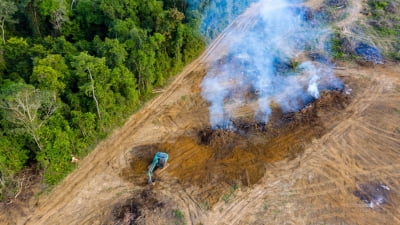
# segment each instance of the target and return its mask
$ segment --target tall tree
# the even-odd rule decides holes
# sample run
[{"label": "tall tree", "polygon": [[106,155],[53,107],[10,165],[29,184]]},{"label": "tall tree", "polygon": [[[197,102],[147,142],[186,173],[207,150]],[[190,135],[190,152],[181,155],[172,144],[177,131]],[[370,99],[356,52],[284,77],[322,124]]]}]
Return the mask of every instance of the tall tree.
[{"label": "tall tree", "polygon": [[91,70],[91,68],[90,67],[86,67],[84,71],[88,73],[90,80],[90,88],[92,95],[93,98],[95,102],[97,113],[97,114],[99,118],[100,119],[101,119],[101,115],[99,107],[99,104],[96,96],[95,89],[95,84]]},{"label": "tall tree", "polygon": [[126,50],[125,49],[125,45],[120,43],[118,39],[112,39],[106,38],[105,41],[101,41],[97,43],[99,43],[96,47],[98,54],[99,55],[106,58],[106,62],[108,67],[113,68],[117,66],[122,65],[123,65],[126,59],[128,54]]},{"label": "tall tree", "polygon": [[[105,58],[97,58],[86,53],[84,52],[74,57],[73,67],[76,69],[76,74],[79,80],[79,87],[81,91],[87,96],[92,98],[95,105],[97,114],[99,119],[103,118],[102,117],[101,109],[99,100],[97,96],[98,92],[103,92],[103,90],[107,88],[107,84],[106,80],[110,72],[108,68],[105,64]],[[98,94],[102,96],[107,96],[102,93]]]},{"label": "tall tree", "polygon": [[39,134],[40,129],[55,111],[56,109],[56,96],[54,92],[42,91],[39,90],[30,85],[19,83],[10,83],[4,86],[0,91],[0,107],[3,111],[6,120],[11,123],[17,126],[22,133],[25,133],[32,137],[39,150],[42,150],[41,138]]},{"label": "tall tree", "polygon": [[29,45],[26,39],[22,38],[15,37],[11,37],[5,42],[7,43],[4,47],[4,57],[6,64],[6,71],[7,77],[12,77],[13,80],[19,80],[17,79],[23,77],[27,83],[31,72],[31,67],[32,61],[30,57],[30,52]]},{"label": "tall tree", "polygon": [[22,144],[13,138],[4,135],[0,132],[0,200],[7,198],[16,196],[13,188],[16,184],[16,180],[14,175],[18,172],[24,167],[26,162],[28,158],[28,151],[22,148]]},{"label": "tall tree", "polygon": [[36,64],[33,69],[32,76],[31,74],[30,81],[35,84],[41,89],[53,90],[57,93],[62,93],[66,85],[63,81],[64,75],[67,75],[69,73],[68,68],[63,57],[57,54],[50,54],[44,58],[37,60]]},{"label": "tall tree", "polygon": [[130,113],[133,107],[134,108],[138,102],[139,98],[137,90],[137,83],[135,78],[133,74],[124,66],[121,65],[114,68],[111,72],[111,78],[109,82],[111,91],[114,93],[114,101],[121,109],[123,112],[126,108]]},{"label": "tall tree", "polygon": [[0,0],[0,27],[2,31],[2,36],[3,44],[5,44],[5,23],[14,23],[17,21],[13,19],[14,12],[15,13],[17,10],[17,8],[14,2],[9,1],[5,0]]},{"label": "tall tree", "polygon": [[51,184],[55,184],[65,176],[73,167],[71,163],[71,155],[77,153],[74,144],[76,135],[70,127],[68,121],[59,113],[55,113],[49,120],[46,125],[40,131],[40,133],[43,138],[43,150],[37,153],[36,156],[37,161],[44,170],[44,178],[47,183]]},{"label": "tall tree", "polygon": [[41,0],[39,4],[40,12],[42,16],[48,16],[50,17],[50,21],[53,25],[54,30],[60,33],[62,28],[63,24],[69,20],[68,13],[69,7],[68,9],[67,2],[64,0]]}]

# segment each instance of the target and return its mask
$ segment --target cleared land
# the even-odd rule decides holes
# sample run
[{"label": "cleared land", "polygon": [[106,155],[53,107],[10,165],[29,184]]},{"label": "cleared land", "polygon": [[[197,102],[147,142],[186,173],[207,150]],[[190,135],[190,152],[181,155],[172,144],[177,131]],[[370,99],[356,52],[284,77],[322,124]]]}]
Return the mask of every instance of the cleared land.
[{"label": "cleared land", "polygon": [[[200,96],[200,83],[207,70],[207,61],[220,59],[224,54],[225,44],[230,38],[228,28],[207,50],[203,55],[186,67],[162,93],[139,112],[131,117],[127,123],[99,145],[87,158],[79,162],[79,168],[50,193],[31,200],[30,206],[19,210],[12,208],[0,216],[0,224],[110,224],[135,222],[139,224],[339,224],[400,224],[399,192],[400,182],[400,65],[387,63],[379,66],[368,67],[344,63],[336,73],[348,87],[345,92],[324,93],[320,99],[302,111],[285,116],[276,109],[270,123],[265,128],[246,120],[251,110],[244,108],[237,113],[244,118],[240,122],[242,133],[208,131],[208,105]],[[154,186],[147,185],[145,173],[154,151],[167,151],[170,155],[169,167],[154,176],[158,180]],[[245,30],[252,25],[252,18],[258,7],[254,5],[232,25]]]}]

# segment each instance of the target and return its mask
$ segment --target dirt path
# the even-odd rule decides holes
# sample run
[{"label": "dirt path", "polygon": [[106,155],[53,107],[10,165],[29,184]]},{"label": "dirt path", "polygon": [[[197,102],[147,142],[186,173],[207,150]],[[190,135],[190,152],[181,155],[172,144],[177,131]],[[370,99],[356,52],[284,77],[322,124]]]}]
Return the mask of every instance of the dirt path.
[{"label": "dirt path", "polygon": [[330,132],[312,143],[302,156],[292,161],[279,162],[267,168],[268,172],[261,182],[253,188],[240,191],[232,202],[228,204],[221,202],[216,207],[204,220],[206,224],[263,224],[265,220],[270,224],[400,224],[398,201],[400,197],[394,193],[390,203],[375,210],[368,207],[353,194],[360,184],[371,182],[379,182],[387,184],[393,190],[397,190],[400,186],[399,178],[400,158],[400,135],[394,131],[400,120],[399,115],[395,113],[395,109],[400,107],[400,99],[398,74],[400,67],[396,66],[392,68],[365,68],[349,69],[341,72],[344,76],[361,77],[367,81],[368,87],[358,94],[354,101],[346,110],[351,115],[341,122]]},{"label": "dirt path", "polygon": [[[229,28],[219,38],[212,43],[204,54],[185,68],[163,92],[140,111],[131,117],[126,124],[100,143],[88,157],[81,161],[78,168],[50,193],[40,196],[35,206],[23,216],[16,218],[9,224],[35,224],[39,225],[76,224],[105,224],[111,213],[114,205],[129,198],[138,191],[148,188],[144,186],[146,178],[142,173],[128,174],[129,178],[124,177],[124,171],[132,165],[132,159],[156,144],[163,143],[161,146],[171,151],[170,167],[157,175],[162,180],[151,189],[160,196],[166,196],[161,200],[172,203],[166,206],[181,210],[186,224],[391,224],[400,224],[399,194],[400,184],[400,95],[399,65],[386,65],[378,67],[362,67],[351,65],[343,65],[347,69],[335,71],[352,87],[352,102],[342,111],[333,113],[339,116],[328,117],[322,122],[327,132],[305,144],[305,151],[294,158],[265,163],[259,180],[253,185],[243,185],[233,189],[231,183],[219,183],[210,173],[209,179],[202,184],[191,185],[177,178],[181,176],[178,171],[194,160],[209,160],[206,155],[199,154],[195,143],[189,139],[181,138],[189,136],[194,129],[207,125],[208,117],[207,105],[199,96],[199,84],[205,73],[206,62],[216,60],[223,55],[226,43],[231,41]],[[374,182],[387,185],[390,189],[385,204],[371,208],[357,197],[354,193],[366,184]],[[175,224],[173,216],[152,214],[140,218],[141,224]],[[255,4],[232,25],[244,30],[254,22],[251,15],[258,9]],[[229,159],[216,169],[224,172],[233,162]],[[143,172],[147,165],[147,161],[133,162]],[[198,195],[207,197],[213,204],[198,200]],[[214,194],[213,190],[224,190],[225,195],[220,199],[220,192]],[[196,173],[188,172],[188,176],[196,177]],[[208,169],[193,167],[194,171]],[[200,148],[206,152],[210,148]],[[195,158],[203,155],[203,159]]]},{"label": "dirt path", "polygon": [[203,55],[185,68],[181,75],[179,75],[165,91],[165,92],[150,103],[142,110],[130,118],[128,122],[122,128],[117,130],[106,140],[99,144],[97,148],[84,160],[80,164],[78,169],[64,180],[64,182],[54,189],[51,194],[40,199],[39,205],[28,219],[26,224],[90,224],[99,223],[100,221],[94,218],[101,218],[102,211],[108,209],[112,203],[114,198],[127,190],[130,185],[121,179],[119,175],[121,169],[128,165],[128,156],[132,147],[160,141],[165,134],[175,131],[165,127],[160,129],[153,123],[171,103],[189,91],[185,89],[184,83],[189,83],[193,78],[189,76],[192,71],[196,71],[201,66],[201,62],[205,55]]},{"label": "dirt path", "polygon": [[348,2],[350,3],[349,4],[345,10],[346,10],[346,14],[347,16],[342,20],[337,23],[336,26],[342,29],[344,33],[345,31],[350,32],[350,29],[353,24],[360,19],[361,15],[362,5],[364,2],[363,0],[353,0]]}]

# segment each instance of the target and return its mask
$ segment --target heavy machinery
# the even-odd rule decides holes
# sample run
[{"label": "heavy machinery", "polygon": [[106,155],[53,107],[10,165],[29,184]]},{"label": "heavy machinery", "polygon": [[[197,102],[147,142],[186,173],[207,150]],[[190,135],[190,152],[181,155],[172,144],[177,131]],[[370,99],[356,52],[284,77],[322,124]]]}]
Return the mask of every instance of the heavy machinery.
[{"label": "heavy machinery", "polygon": [[166,167],[168,159],[168,154],[164,152],[157,152],[154,157],[152,162],[148,168],[148,173],[147,171],[148,179],[148,183],[151,184],[153,183],[152,175],[153,171],[157,168],[164,169],[162,168]]}]

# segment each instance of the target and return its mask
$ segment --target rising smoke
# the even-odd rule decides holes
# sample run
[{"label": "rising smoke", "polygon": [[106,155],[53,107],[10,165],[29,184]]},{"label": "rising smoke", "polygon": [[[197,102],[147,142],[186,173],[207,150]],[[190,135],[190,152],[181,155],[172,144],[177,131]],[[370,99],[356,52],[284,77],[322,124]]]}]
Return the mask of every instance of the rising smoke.
[{"label": "rising smoke", "polygon": [[[311,11],[297,3],[281,0],[262,0],[257,7],[257,16],[250,22],[254,25],[249,29],[243,30],[238,26],[229,26],[229,34],[235,37],[228,45],[226,56],[215,62],[210,62],[211,66],[201,85],[202,89],[202,95],[210,104],[210,123],[213,128],[234,128],[231,121],[235,118],[233,112],[242,105],[249,103],[249,94],[253,96],[252,101],[257,103],[254,107],[254,118],[261,123],[267,123],[272,112],[271,104],[276,104],[285,112],[297,111],[320,96],[320,92],[329,89],[342,88],[342,82],[334,76],[331,65],[327,59],[328,52],[327,48],[330,35],[330,30],[314,19]],[[319,57],[309,57],[312,53]]]}]

